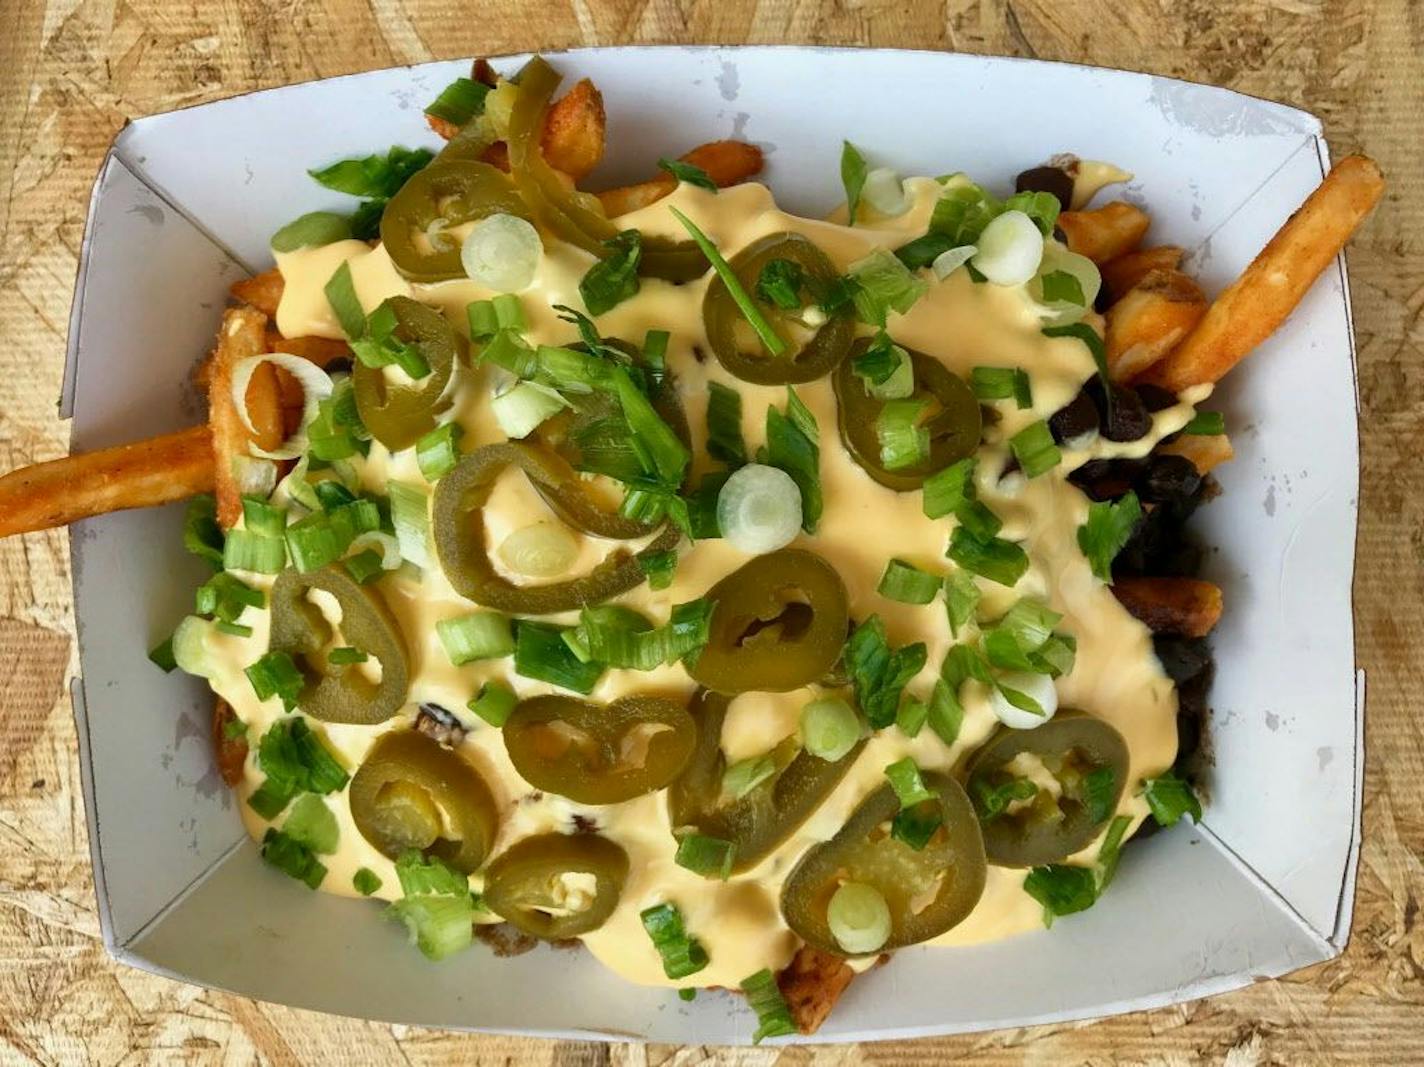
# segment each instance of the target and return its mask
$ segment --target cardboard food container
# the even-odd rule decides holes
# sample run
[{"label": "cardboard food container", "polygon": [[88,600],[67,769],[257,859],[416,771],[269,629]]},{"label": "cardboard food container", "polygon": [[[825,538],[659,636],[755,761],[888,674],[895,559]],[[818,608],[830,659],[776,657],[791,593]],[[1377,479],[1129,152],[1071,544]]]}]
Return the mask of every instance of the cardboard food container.
[{"label": "cardboard food container", "polygon": [[[1357,490],[1356,382],[1344,261],[1323,276],[1287,324],[1227,380],[1211,406],[1224,408],[1238,457],[1218,473],[1224,492],[1193,520],[1211,551],[1206,575],[1225,588],[1227,610],[1213,641],[1220,664],[1211,703],[1207,816],[1126,848],[1117,880],[1095,907],[1043,931],[967,949],[911,949],[854,983],[814,1041],[871,1040],[1057,1022],[1187,1001],[1338,956],[1348,936],[1359,836],[1363,676],[1355,666],[1351,605]],[[71,548],[82,673],[72,688],[102,935],[115,958],[144,970],[293,1006],[405,1023],[542,1035],[712,1043],[746,1042],[755,1025],[741,998],[714,992],[684,1004],[668,990],[625,984],[583,952],[542,949],[497,961],[483,945],[438,964],[426,961],[370,903],[311,892],[261,863],[210,757],[211,696],[201,681],[154,670],[145,651],[189,606],[201,567],[180,546],[182,506],[89,519],[72,528]],[[1329,163],[1319,121],[1307,113],[1229,92],[1146,75],[1056,64],[933,53],[782,48],[577,50],[554,58],[566,78],[593,77],[605,93],[611,140],[601,178],[613,183],[645,177],[656,158],[720,136],[751,139],[767,150],[767,180],[791,211],[820,215],[841,199],[837,162],[843,137],[905,174],[963,170],[1002,192],[1018,171],[1061,151],[1119,163],[1137,174],[1124,195],[1151,210],[1152,240],[1193,249],[1189,267],[1212,293],[1233,278],[1322,177]],[[450,62],[309,82],[138,120],[119,134],[94,187],[72,315],[62,409],[79,452],[189,426],[203,414],[189,372],[210,346],[231,281],[270,266],[268,236],[302,211],[351,205],[308,179],[305,168],[399,144],[434,144],[421,110],[467,63]]]}]

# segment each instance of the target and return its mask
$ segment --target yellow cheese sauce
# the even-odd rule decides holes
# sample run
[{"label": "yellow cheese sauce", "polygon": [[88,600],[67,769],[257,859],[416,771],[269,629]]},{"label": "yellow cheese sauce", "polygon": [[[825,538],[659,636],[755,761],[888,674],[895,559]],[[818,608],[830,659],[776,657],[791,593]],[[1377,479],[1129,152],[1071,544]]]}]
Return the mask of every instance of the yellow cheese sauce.
[{"label": "yellow cheese sauce", "polygon": [[[806,849],[832,836],[864,797],[884,783],[884,766],[909,755],[924,769],[949,769],[998,725],[982,685],[965,685],[963,729],[952,747],[927,728],[912,739],[893,727],[875,733],[838,786],[809,820],[754,870],[720,883],[678,867],[665,798],[661,793],[606,807],[590,807],[534,790],[515,773],[499,732],[464,710],[483,681],[498,678],[524,697],[557,689],[513,674],[509,660],[451,666],[435,633],[435,622],[474,610],[434,566],[396,570],[379,585],[410,647],[410,690],[407,711],[379,727],[312,724],[351,772],[384,730],[406,728],[422,701],[454,711],[470,729],[461,750],[486,779],[502,814],[495,854],[531,833],[571,829],[578,814],[628,853],[629,873],[619,904],[605,925],[582,940],[616,974],[644,985],[735,985],[758,969],[784,967],[798,945],[779,915],[778,897],[783,880]],[[1008,460],[1007,437],[1064,406],[1095,371],[1089,350],[1076,339],[1044,337],[1038,312],[1024,288],[975,283],[961,269],[931,287],[906,315],[890,315],[893,339],[936,358],[966,379],[974,366],[1022,367],[1031,374],[1033,403],[1027,411],[1003,403],[980,451],[979,496],[1005,522],[1002,536],[1022,542],[1032,566],[1012,590],[980,578],[982,619],[994,620],[1022,596],[1040,597],[1064,617],[1058,628],[1077,638],[1076,666],[1056,682],[1061,706],[1084,708],[1115,726],[1127,741],[1132,765],[1119,810],[1137,827],[1147,810],[1136,783],[1169,768],[1176,753],[1176,694],[1153,653],[1150,635],[1093,575],[1075,540],[1089,503],[1065,478],[1070,469],[1095,455],[1141,455],[1190,420],[1198,394],[1155,414],[1150,434],[1126,447],[1096,440],[1065,450],[1063,464],[1037,479],[998,478]],[[925,641],[928,665],[907,691],[925,700],[953,639],[942,603],[909,606],[877,595],[876,586],[891,556],[943,574],[952,519],[926,520],[919,492],[897,493],[875,483],[841,446],[831,381],[823,379],[795,387],[819,423],[820,473],[826,506],[817,533],[794,542],[824,556],[845,580],[853,619],[879,614],[894,645]],[[875,249],[892,249],[924,232],[940,186],[931,179],[910,179],[907,212],[852,227],[783,213],[763,185],[749,183],[714,193],[683,183],[666,199],[618,220],[649,235],[684,236],[668,207],[676,206],[696,222],[729,258],[759,235],[793,230],[815,241],[840,270]],[[733,379],[711,355],[700,315],[711,273],[685,286],[644,279],[640,293],[597,319],[602,334],[639,340],[650,327],[671,331],[668,360],[691,425],[695,465],[705,466],[705,399],[710,381],[734,387],[742,394],[745,439],[753,451],[763,440],[767,406],[784,406],[786,389]],[[401,278],[382,247],[345,241],[276,255],[286,285],[276,323],[286,336],[342,337],[322,289],[340,263],[349,262],[357,295],[368,314],[386,297],[406,294],[443,310],[463,333],[467,303],[495,295],[470,281],[414,285]],[[284,713],[277,698],[259,703],[241,669],[267,650],[268,613],[248,608],[241,621],[254,627],[250,638],[210,634],[214,689],[233,706],[254,741]],[[593,259],[578,249],[549,241],[532,285],[520,294],[531,343],[568,344],[574,334],[551,305],[583,306],[576,287]],[[1042,929],[1042,907],[1022,890],[1025,871],[990,867],[985,892],[970,917],[935,942],[957,946]],[[684,544],[671,588],[656,593],[643,585],[617,599],[662,624],[673,604],[692,600],[750,558],[721,539]],[[796,730],[799,711],[813,689],[783,694],[745,694],[732,700],[721,743],[732,760],[763,754]],[[353,896],[352,874],[366,866],[382,879],[379,898],[400,896],[394,865],[367,843],[353,824],[345,792],[325,797],[341,828],[339,850],[321,859],[329,870],[321,889]],[[669,982],[638,914],[663,900],[679,906],[688,931],[706,946],[711,963],[690,979]],[[485,511],[491,557],[509,532],[557,518],[516,471],[501,478]],[[489,408],[491,371],[461,369],[456,416],[465,428],[464,449],[504,439]],[[609,669],[589,699],[601,702],[648,690],[690,696],[695,688],[681,665],[644,672]],[[382,493],[388,477],[424,485],[411,449],[393,456],[376,443],[358,468],[365,488]],[[575,532],[580,552],[571,574],[593,567],[611,545]],[[239,793],[243,801],[262,780],[254,746]],[[258,839],[270,825],[241,803],[248,829]],[[1074,859],[1091,863],[1096,842]]]}]

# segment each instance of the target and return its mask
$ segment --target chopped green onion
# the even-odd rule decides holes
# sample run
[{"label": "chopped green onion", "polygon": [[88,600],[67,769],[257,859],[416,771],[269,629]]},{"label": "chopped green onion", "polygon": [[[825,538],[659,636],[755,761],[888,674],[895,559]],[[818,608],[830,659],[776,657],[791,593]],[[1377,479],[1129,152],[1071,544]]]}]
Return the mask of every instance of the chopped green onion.
[{"label": "chopped green onion", "polygon": [[950,559],[965,570],[1011,588],[1028,571],[1029,563],[1027,555],[1019,545],[996,537],[987,539],[977,537],[962,525],[954,529],[947,554]]},{"label": "chopped green onion", "polygon": [[659,476],[669,484],[680,485],[691,456],[676,434],[658,414],[645,394],[638,389],[625,369],[615,366],[609,373],[613,388],[634,438],[645,447]]},{"label": "chopped green onion", "polygon": [[400,854],[396,862],[396,872],[405,896],[441,895],[458,896],[469,896],[469,886],[467,876],[453,869],[435,856],[425,856],[413,849]]},{"label": "chopped green onion", "polygon": [[396,868],[404,897],[390,906],[389,914],[405,923],[413,941],[427,958],[437,960],[468,947],[473,937],[474,900],[469,890],[468,879],[447,867],[436,857],[424,857],[413,849],[397,859]]},{"label": "chopped green onion", "polygon": [[190,500],[186,510],[183,534],[184,549],[206,560],[216,569],[223,566],[224,534],[216,519],[216,499],[210,494],[199,494]]},{"label": "chopped green onion", "polygon": [[431,565],[431,555],[429,547],[429,493],[423,487],[413,484],[389,479],[387,486],[392,524],[402,558],[418,567],[427,568]]},{"label": "chopped green onion", "polygon": [[869,170],[867,162],[861,152],[846,139],[843,144],[840,166],[841,179],[846,195],[848,226],[854,226],[859,204]]},{"label": "chopped green onion", "polygon": [[1130,816],[1120,815],[1113,818],[1101,844],[1096,867],[1098,874],[1098,891],[1100,895],[1115,875],[1123,839],[1132,820]]},{"label": "chopped green onion", "polygon": [[269,829],[264,836],[260,851],[261,857],[270,865],[315,890],[320,886],[328,870],[313,854],[311,850],[279,830]]},{"label": "chopped green onion", "polygon": [[741,980],[741,989],[758,1018],[758,1026],[753,1035],[753,1043],[757,1044],[769,1037],[787,1036],[796,1033],[797,1029],[787,1004],[770,970],[765,968]]},{"label": "chopped green onion", "polygon": [[1062,864],[1034,867],[1024,881],[1023,889],[1043,906],[1045,925],[1051,925],[1054,918],[1086,910],[1095,903],[1098,895],[1097,876],[1092,868]]},{"label": "chopped green onion", "polygon": [[648,580],[650,588],[654,590],[665,590],[672,584],[678,563],[678,556],[675,550],[641,553],[637,558],[641,569]]},{"label": "chopped green onion", "polygon": [[1062,616],[1039,601],[1026,598],[1020,600],[992,627],[985,632],[984,641],[985,653],[991,665],[1003,670],[1018,671],[1035,671],[1035,664],[1029,657],[1045,645]]},{"label": "chopped green onion", "polygon": [[808,753],[828,762],[837,762],[848,754],[860,740],[863,732],[862,723],[854,708],[844,700],[837,697],[827,696],[810,701],[802,709],[800,715],[800,735],[803,746]]},{"label": "chopped green onion", "polygon": [[346,646],[331,649],[327,659],[329,664],[336,665],[351,665],[367,662],[369,658],[368,654],[358,648]]},{"label": "chopped green onion", "polygon": [[1108,365],[1105,345],[1102,337],[1089,325],[1083,321],[1060,326],[1043,327],[1040,333],[1051,338],[1062,337],[1072,337],[1079,340],[1088,347],[1093,358],[1105,394],[1108,420],[1112,419],[1113,393],[1114,387],[1112,382]]},{"label": "chopped green onion", "polygon": [[646,332],[642,351],[645,364],[654,372],[654,381],[661,381],[661,374],[665,371],[667,351],[670,339],[670,331],[659,329],[650,329]]},{"label": "chopped green onion", "polygon": [[305,214],[282,227],[271,236],[270,246],[274,252],[283,253],[292,252],[305,247],[323,246],[352,237],[351,221],[345,216],[333,212],[318,211]]},{"label": "chopped green onion", "polygon": [[1063,270],[1056,270],[1044,274],[1041,280],[1044,303],[1061,302],[1083,306],[1086,302],[1082,286],[1076,275]]},{"label": "chopped green onion", "polygon": [[928,719],[929,711],[929,706],[922,701],[912,697],[905,697],[898,710],[895,721],[897,728],[908,737],[913,738],[918,735]]},{"label": "chopped green onion", "polygon": [[465,429],[458,422],[449,422],[428,432],[417,441],[417,463],[422,475],[430,482],[434,482],[456,466],[460,457],[459,442]]},{"label": "chopped green onion", "polygon": [[467,707],[488,724],[497,728],[502,727],[519,700],[514,692],[502,683],[491,681],[483,684],[476,696],[467,703]]},{"label": "chopped green onion", "polygon": [[1098,824],[1106,821],[1113,812],[1117,795],[1117,779],[1115,770],[1110,766],[1096,768],[1081,779],[1081,789],[1082,801],[1092,822]]},{"label": "chopped green onion", "polygon": [[258,746],[258,765],[267,777],[248,799],[249,806],[266,820],[274,819],[296,795],[303,792],[325,794],[345,788],[349,776],[299,715],[277,721],[264,734]]},{"label": "chopped green onion", "polygon": [[354,402],[354,390],[348,377],[335,384],[332,395],[318,402],[317,416],[308,424],[308,451],[311,459],[332,462],[349,458],[368,449],[370,435],[362,423]]},{"label": "chopped green onion", "polygon": [[827,921],[831,934],[842,949],[853,955],[863,955],[877,951],[886,943],[892,931],[892,920],[888,904],[879,890],[865,883],[845,882],[833,894],[827,906]]},{"label": "chopped green onion", "polygon": [[708,384],[708,397],[706,417],[707,433],[707,451],[709,455],[731,466],[740,466],[748,461],[742,434],[742,404],[740,394],[734,389],[711,380]]},{"label": "chopped green onion", "polygon": [[568,402],[556,389],[537,382],[521,381],[491,399],[490,407],[501,430],[511,439],[524,438],[545,421],[568,406]]},{"label": "chopped green onion", "polygon": [[1188,783],[1173,772],[1169,771],[1158,777],[1145,780],[1143,784],[1143,792],[1153,815],[1158,824],[1164,827],[1174,825],[1185,814],[1190,815],[1194,823],[1201,820],[1202,808],[1199,800]]},{"label": "chopped green onion", "polygon": [[638,268],[642,253],[642,237],[638,230],[626,230],[603,242],[605,255],[590,268],[579,283],[579,292],[589,313],[596,316],[606,313],[622,302],[636,295],[639,291]]},{"label": "chopped green onion", "polygon": [[679,181],[716,192],[717,188],[716,184],[704,169],[688,162],[662,157],[657,162],[658,167],[671,175]]},{"label": "chopped green onion", "polygon": [[174,654],[173,639],[171,635],[161,643],[150,650],[148,654],[150,661],[165,673],[170,673],[178,666]]},{"label": "chopped green onion", "polygon": [[977,366],[971,370],[971,387],[977,398],[983,400],[1015,399],[1017,409],[1023,410],[1032,406],[1031,384],[1027,373],[1020,368]]},{"label": "chopped green onion", "polygon": [[343,261],[325,285],[324,290],[329,305],[348,340],[360,339],[364,334],[366,329],[366,316],[356,293],[349,263]]},{"label": "chopped green onion", "polygon": [[284,568],[287,558],[287,545],[281,536],[270,536],[243,529],[233,529],[228,532],[223,548],[223,567],[228,570],[237,570],[263,574],[277,574]]},{"label": "chopped green onion", "polygon": [[[717,506],[721,489],[731,475],[723,470],[705,474],[694,491],[686,498],[689,520],[689,536],[695,540],[713,539],[721,536],[717,518]],[[804,517],[804,503],[803,499],[803,521]]]},{"label": "chopped green onion", "polygon": [[774,258],[766,263],[759,273],[755,288],[757,298],[763,302],[784,310],[796,310],[802,306],[800,291],[806,283],[804,269],[795,261],[782,258]]},{"label": "chopped green onion", "polygon": [[680,839],[674,858],[676,864],[697,874],[725,881],[730,875],[735,856],[735,846],[732,842],[696,833],[688,833]]},{"label": "chopped green onion", "polygon": [[894,254],[883,249],[879,249],[849,265],[848,274],[853,283],[853,301],[859,319],[871,325],[885,327],[890,310],[904,315],[928,290],[928,283],[909,270]]},{"label": "chopped green onion", "polygon": [[1205,411],[1196,411],[1189,422],[1182,428],[1181,433],[1191,435],[1213,436],[1225,433],[1225,425],[1224,416],[1221,412]]},{"label": "chopped green onion", "polygon": [[951,746],[956,743],[962,724],[964,710],[958,699],[957,691],[946,681],[942,679],[936,682],[932,692],[928,712],[928,725],[945,744]]},{"label": "chopped green onion", "polygon": [[307,793],[298,798],[291,807],[281,827],[281,832],[316,853],[329,854],[336,852],[339,839],[339,829],[335,816],[322,799],[315,794]]},{"label": "chopped green onion", "polygon": [[900,802],[902,808],[909,807],[927,800],[934,799],[934,795],[924,784],[917,766],[912,757],[906,757],[884,767],[884,774],[891,784]]},{"label": "chopped green onion", "polygon": [[1014,194],[1003,203],[1003,211],[1018,211],[1027,215],[1035,224],[1043,237],[1052,236],[1061,207],[1059,201],[1053,194],[1041,191],[1025,191]]},{"label": "chopped green onion", "polygon": [[473,79],[461,77],[449,84],[425,110],[426,115],[446,121],[462,127],[474,117],[483,113],[486,95],[490,92],[490,87]]},{"label": "chopped green onion", "polygon": [[712,241],[689,219],[674,207],[668,208],[684,227],[707,258],[727,289],[729,294],[759,337],[771,356],[781,356],[786,350],[787,344],[776,332],[748,294],[734,271]]},{"label": "chopped green onion", "polygon": [[1077,539],[1080,548],[1089,562],[1093,573],[1105,582],[1112,584],[1112,562],[1130,539],[1142,517],[1142,511],[1136,494],[1130,491],[1117,501],[1094,502],[1089,505],[1087,521],[1078,528]]},{"label": "chopped green onion", "polygon": [[788,386],[787,406],[784,414],[773,407],[768,406],[765,423],[766,446],[758,453],[757,462],[783,470],[796,483],[801,495],[801,528],[809,533],[814,532],[823,511],[823,496],[820,483],[818,426],[813,415],[792,387]]},{"label": "chopped green onion", "polygon": [[247,607],[261,608],[264,604],[265,598],[262,592],[247,585],[229,573],[220,572],[199,587],[195,595],[195,612],[200,615],[211,616],[222,621],[235,622]]},{"label": "chopped green onion", "polygon": [[702,944],[687,934],[680,911],[674,904],[663,903],[644,910],[639,914],[642,924],[660,955],[665,975],[671,979],[684,978],[705,968],[709,958]]},{"label": "chopped green onion", "polygon": [[977,499],[970,499],[963,502],[955,512],[955,516],[960,526],[969,534],[981,541],[986,541],[995,537],[1002,527],[1002,522],[995,513]]},{"label": "chopped green onion", "polygon": [[892,650],[888,643],[883,623],[877,615],[872,615],[855,629],[847,643],[843,655],[845,666],[853,681],[858,704],[873,729],[880,729],[894,723],[905,685],[923,668],[927,655],[926,644],[919,642]]},{"label": "chopped green onion", "polygon": [[[895,255],[909,270],[916,270],[932,266],[943,256],[957,248],[954,238],[945,234],[930,232],[910,241],[894,250]],[[968,248],[970,255],[977,250],[972,246],[959,246]]]},{"label": "chopped green onion", "polygon": [[348,524],[335,520],[333,514],[313,513],[288,526],[286,530],[286,546],[293,565],[300,572],[309,572],[341,558],[353,539],[354,533]]},{"label": "chopped green onion", "polygon": [[776,764],[770,755],[764,755],[741,760],[727,767],[724,773],[722,787],[723,793],[735,800],[739,800],[763,782],[774,776],[777,770]]},{"label": "chopped green onion", "polygon": [[251,637],[254,631],[252,627],[247,625],[234,623],[223,620],[218,620],[215,624],[215,629],[219,632],[232,636],[243,637]]},{"label": "chopped green onion", "polygon": [[685,1002],[690,1002],[696,999],[697,989],[690,987],[677,989],[679,999]]},{"label": "chopped green onion", "polygon": [[1062,455],[1045,420],[1039,420],[1025,427],[1010,438],[1009,444],[1025,476],[1031,479],[1046,473],[1061,462]]},{"label": "chopped green onion", "polygon": [[877,588],[879,594],[897,602],[912,604],[929,604],[941,589],[942,580],[939,576],[928,573],[900,559],[891,559],[884,572]]},{"label": "chopped green onion", "polygon": [[456,666],[484,659],[500,658],[513,654],[516,648],[509,618],[494,611],[478,611],[466,615],[439,620],[436,624],[437,635],[451,663]]},{"label": "chopped green onion", "polygon": [[957,184],[946,188],[934,205],[930,225],[930,232],[945,235],[951,242],[950,247],[974,244],[987,226],[1004,208],[981,187],[967,180],[962,180]]},{"label": "chopped green onion", "polygon": [[288,712],[294,707],[305,685],[305,678],[288,653],[280,651],[269,651],[244,670],[259,701],[265,701],[277,695]]},{"label": "chopped green onion", "polygon": [[1013,803],[1033,800],[1039,792],[1038,786],[1029,779],[1016,777],[997,785],[991,785],[987,779],[977,777],[971,780],[972,799],[982,822],[989,822],[1008,812]]},{"label": "chopped green onion", "polygon": [[366,549],[355,555],[342,560],[343,565],[352,578],[361,584],[367,584],[385,573],[381,554],[373,549]]},{"label": "chopped green onion", "polygon": [[527,326],[522,304],[518,295],[514,293],[499,293],[492,298],[491,303],[499,330],[523,331]]},{"label": "chopped green onion", "polygon": [[971,455],[927,477],[922,485],[922,509],[927,518],[936,519],[954,512],[975,495],[974,475],[975,459]]},{"label": "chopped green onion", "polygon": [[521,676],[546,682],[585,695],[590,694],[605,669],[605,664],[593,662],[582,663],[566,645],[562,636],[566,628],[547,623],[519,620],[515,628],[514,671]]},{"label": "chopped green onion", "polygon": [[308,170],[309,175],[325,187],[355,196],[385,198],[393,197],[410,177],[430,162],[434,154],[428,149],[408,149],[401,146],[392,146],[385,155],[376,154],[362,158],[345,159],[320,170]]},{"label": "chopped green onion", "polygon": [[972,575],[962,570],[956,570],[944,579],[946,608],[952,636],[958,637],[960,631],[974,615],[981,593]]},{"label": "chopped green onion", "polygon": [[943,824],[943,810],[936,798],[903,807],[892,820],[891,836],[915,851],[923,850]]},{"label": "chopped green onion", "polygon": [[887,400],[906,399],[913,395],[915,387],[913,364],[907,352],[891,342],[888,335],[881,330],[870,347],[852,361],[852,371],[864,381],[867,394],[878,399]]},{"label": "chopped green onion", "polygon": [[976,242],[977,251],[969,263],[994,284],[1004,286],[1022,285],[1032,280],[1038,273],[1044,255],[1044,239],[1036,223],[1023,212],[1015,210],[1005,210],[986,227]]},{"label": "chopped green onion", "polygon": [[929,458],[930,448],[929,430],[919,422],[931,402],[923,396],[886,401],[876,419],[875,430],[879,442],[881,463],[888,470],[897,470],[922,464]]},{"label": "chopped green onion", "polygon": [[476,300],[468,304],[466,309],[469,332],[472,340],[479,342],[486,341],[496,336],[500,331],[499,319],[492,300]]},{"label": "chopped green onion", "polygon": [[285,528],[286,522],[286,510],[273,505],[264,500],[252,497],[243,496],[242,505],[245,528],[259,534],[280,536]]},{"label": "chopped green onion", "polygon": [[578,629],[588,651],[589,658],[597,665],[619,667],[645,671],[675,662],[706,644],[712,602],[699,599],[673,607],[668,624],[655,628],[641,629],[628,625],[627,615],[593,609],[584,611]]},{"label": "chopped green onion", "polygon": [[1029,656],[1033,671],[1057,678],[1070,673],[1073,668],[1076,656],[1076,639],[1070,635],[1054,633],[1039,650]]},{"label": "chopped green onion", "polygon": [[382,879],[368,868],[362,866],[353,875],[353,887],[361,896],[370,896],[382,887]]}]

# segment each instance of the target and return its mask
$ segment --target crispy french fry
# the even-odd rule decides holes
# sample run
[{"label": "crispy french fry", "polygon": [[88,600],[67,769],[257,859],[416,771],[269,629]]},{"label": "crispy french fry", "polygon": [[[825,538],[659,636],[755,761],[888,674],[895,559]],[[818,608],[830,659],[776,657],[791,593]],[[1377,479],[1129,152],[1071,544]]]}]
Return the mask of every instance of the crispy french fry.
[{"label": "crispy french fry", "polygon": [[1198,322],[1207,309],[1206,297],[1195,281],[1177,269],[1157,268],[1150,271],[1125,295],[1106,311],[1106,352],[1110,374],[1115,381],[1127,381],[1145,371],[1165,356]]},{"label": "crispy french fry", "polygon": [[[241,515],[240,493],[233,470],[233,457],[249,454],[249,445],[255,438],[243,425],[232,397],[232,379],[235,365],[239,360],[266,352],[266,316],[251,307],[237,307],[226,310],[218,335],[208,393],[218,519],[223,528],[230,528]],[[262,370],[270,368],[264,364],[254,376],[247,397],[249,415],[263,437],[274,426],[280,443],[283,422],[275,376],[270,376],[271,389],[256,387]]]},{"label": "crispy french fry", "polygon": [[784,969],[777,976],[777,982],[795,1024],[802,1034],[813,1034],[825,1020],[856,974],[843,959],[809,946],[803,946]]},{"label": "crispy french fry", "polygon": [[[586,176],[602,159],[606,132],[606,117],[601,93],[589,79],[583,79],[549,107],[541,134],[541,152],[552,167],[578,180]],[[480,157],[486,162],[505,170],[509,169],[507,149],[503,142],[496,142]],[[459,125],[428,114],[426,120],[431,129],[445,140],[450,140],[459,130]]]},{"label": "crispy french fry", "polygon": [[276,267],[249,278],[240,280],[231,285],[230,292],[234,299],[247,303],[269,318],[275,318],[284,288],[284,279]]},{"label": "crispy french fry", "polygon": [[1159,454],[1177,455],[1189,459],[1196,468],[1199,474],[1206,475],[1218,466],[1234,458],[1234,449],[1227,434],[1203,435],[1183,434],[1174,440],[1159,446],[1156,450]]},{"label": "crispy french fry", "polygon": [[227,731],[228,724],[237,720],[235,711],[219,696],[215,702],[212,720],[212,733],[215,761],[223,781],[230,787],[234,787],[242,782],[245,761],[249,750],[248,743],[244,736],[229,737]]},{"label": "crispy french fry", "polygon": [[[704,143],[679,158],[703,169],[718,187],[726,187],[748,179],[759,173],[763,165],[763,154],[757,146],[732,140]],[[646,207],[672,192],[678,182],[671,175],[661,174],[645,182],[606,190],[596,194],[609,216],[617,216]]]},{"label": "crispy french fry", "polygon": [[1158,268],[1174,270],[1178,269],[1184,254],[1183,249],[1177,246],[1164,245],[1124,254],[1100,266],[1103,285],[1110,299],[1115,301],[1123,297],[1151,271]]},{"label": "crispy french fry", "polygon": [[284,338],[273,329],[269,328],[266,335],[267,351],[297,355],[323,368],[338,360],[351,358],[352,352],[348,342],[341,340],[311,336]]},{"label": "crispy french fry", "polygon": [[1113,580],[1112,591],[1125,608],[1155,634],[1168,634],[1192,637],[1204,637],[1213,629],[1220,617],[1223,603],[1221,590],[1212,583],[1198,579],[1174,577],[1120,577]]},{"label": "crispy french fry", "polygon": [[1095,210],[1062,212],[1058,217],[1057,225],[1063,232],[1070,250],[1085,256],[1098,264],[1104,264],[1135,250],[1145,235],[1150,224],[1150,217],[1138,207],[1122,201],[1113,201]]},{"label": "crispy french fry", "polygon": [[184,431],[95,452],[86,453],[22,468],[0,478],[0,537],[49,528],[112,511],[164,504],[212,489],[214,481],[214,460],[207,426],[198,426]]},{"label": "crispy french fry", "polygon": [[1385,182],[1377,165],[1365,156],[1350,156],[1340,161],[1238,278],[1217,297],[1199,324],[1173,353],[1154,368],[1146,380],[1176,392],[1197,384],[1216,382],[1279,327],[1337,255],[1380,198]]}]

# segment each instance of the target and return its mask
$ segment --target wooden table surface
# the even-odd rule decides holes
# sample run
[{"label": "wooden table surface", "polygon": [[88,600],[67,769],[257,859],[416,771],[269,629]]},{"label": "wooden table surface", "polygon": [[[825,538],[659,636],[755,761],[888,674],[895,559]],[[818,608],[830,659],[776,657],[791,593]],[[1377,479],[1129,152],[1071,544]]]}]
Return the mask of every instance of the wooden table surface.
[{"label": "wooden table surface", "polygon": [[489,0],[473,3],[360,0],[125,0],[4,0],[0,30],[0,470],[64,454],[69,431],[56,415],[68,313],[90,185],[109,142],[127,119],[249,90],[396,64],[528,49],[643,42],[854,44],[938,48],[1128,67],[1221,85],[1299,105],[1321,116],[1336,155],[1359,148],[1378,158],[1391,182],[1384,203],[1348,253],[1359,347],[1363,485],[1355,594],[1360,663],[1369,671],[1365,822],[1353,938],[1340,960],[1211,1000],[1098,1022],[917,1042],[777,1051],[595,1045],[451,1034],[323,1016],[205,991],[119,967],[104,954],[98,927],[66,681],[77,667],[65,534],[56,531],[0,541],[0,1062],[371,1063],[637,1063],[973,1060],[987,1064],[1424,1063],[1424,925],[1418,922],[1424,837],[1424,354],[1424,9],[1417,0],[995,0],[568,0]]}]

